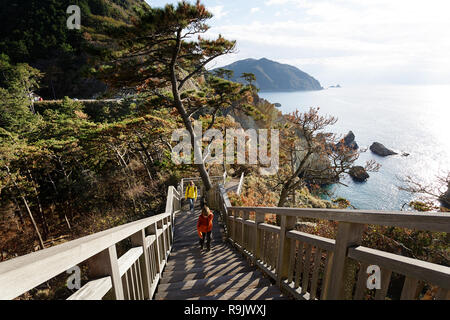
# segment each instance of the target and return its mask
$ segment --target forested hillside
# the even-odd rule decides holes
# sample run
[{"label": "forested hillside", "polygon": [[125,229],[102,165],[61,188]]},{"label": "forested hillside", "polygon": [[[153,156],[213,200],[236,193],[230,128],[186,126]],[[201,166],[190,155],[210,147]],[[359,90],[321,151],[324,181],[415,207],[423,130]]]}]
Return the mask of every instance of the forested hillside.
[{"label": "forested hillside", "polygon": [[[109,39],[108,32],[110,28],[131,23],[136,11],[143,6],[147,7],[144,0],[48,0],[44,1],[28,0],[18,1],[14,0],[0,2],[0,52],[9,56],[13,63],[28,63],[45,74],[38,93],[46,99],[58,99],[66,96],[82,98],[90,98],[94,95],[105,90],[107,86],[89,76],[89,60],[108,44]],[[66,25],[66,21],[69,15],[65,12],[69,5],[79,5],[81,9],[81,30],[69,30]]]},{"label": "forested hillside", "polygon": [[[40,86],[45,85],[46,73],[26,63],[2,53],[0,59],[0,232],[0,260],[4,260],[138,219],[163,212],[167,188],[178,183],[182,176],[192,176],[197,174],[194,166],[175,165],[171,158],[171,136],[173,131],[183,126],[183,119],[171,102],[162,93],[166,86],[156,91],[142,90],[136,95],[119,103],[84,104],[67,98],[54,102],[33,103],[29,93],[38,91]],[[251,88],[214,77],[204,77],[202,68],[200,73],[190,77],[182,93],[183,99],[190,96],[195,104],[189,106],[188,111],[197,110],[194,118],[204,120],[205,127],[230,128],[236,125],[233,120],[222,116],[225,108],[240,108],[238,101],[251,94]],[[137,64],[131,63],[122,68],[118,65],[117,70],[124,70],[125,77],[116,80],[116,73],[101,72],[109,66],[113,66],[117,59],[94,51],[86,67],[95,68],[101,80],[119,89],[122,85],[137,87],[134,68],[142,68]],[[31,42],[26,45],[33,57],[50,55],[59,45],[49,46],[41,52],[39,48],[34,50]],[[180,74],[189,74],[197,67],[194,60],[188,60]],[[64,38],[67,34],[61,30],[60,37],[55,31],[55,43],[70,44],[70,38]],[[39,34],[52,37],[51,27],[53,23],[48,22]],[[2,38],[3,43],[8,49],[3,52],[12,53],[13,40]],[[197,9],[203,14],[203,7],[188,7],[188,11],[195,14]],[[172,15],[171,7],[154,12],[167,14]],[[149,57],[149,67],[155,66],[155,57]],[[25,43],[25,31],[24,38],[15,37],[16,43]],[[178,14],[183,15],[186,7],[180,5]],[[127,48],[118,48],[116,54],[121,55]],[[130,33],[135,33],[137,27],[129,25]],[[128,37],[119,34],[117,42]],[[116,28],[126,25],[117,20]],[[92,63],[100,58],[102,64]],[[147,15],[153,15],[153,11],[149,9]],[[174,18],[165,20],[172,24]],[[82,44],[77,50],[85,50]],[[161,24],[152,21],[152,26]],[[212,174],[215,168],[208,168]],[[197,109],[200,103],[203,110]]]},{"label": "forested hillside", "polygon": [[7,259],[14,255],[27,253],[39,247],[47,247],[64,240],[74,238],[153,214],[163,209],[164,200],[160,192],[177,180],[177,171],[169,160],[165,143],[170,130],[176,126],[176,118],[168,116],[168,109],[150,111],[131,101],[125,101],[112,111],[108,108],[86,111],[82,104],[68,99],[51,107],[34,109],[20,85],[20,81],[36,82],[39,75],[37,70],[21,65],[13,65],[2,59],[1,64],[2,72],[8,75],[9,80],[0,91],[2,98],[0,104],[0,223],[2,259]]}]

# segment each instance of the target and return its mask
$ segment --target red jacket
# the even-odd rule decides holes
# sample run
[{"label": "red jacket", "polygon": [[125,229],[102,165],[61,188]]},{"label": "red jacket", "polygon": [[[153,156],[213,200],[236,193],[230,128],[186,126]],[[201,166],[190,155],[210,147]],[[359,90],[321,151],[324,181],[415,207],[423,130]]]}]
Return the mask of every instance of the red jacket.
[{"label": "red jacket", "polygon": [[210,212],[210,213],[206,218],[202,213],[199,217],[197,225],[197,229],[199,237],[202,238],[202,233],[207,233],[212,231],[213,225],[213,220],[214,216],[213,213]]}]

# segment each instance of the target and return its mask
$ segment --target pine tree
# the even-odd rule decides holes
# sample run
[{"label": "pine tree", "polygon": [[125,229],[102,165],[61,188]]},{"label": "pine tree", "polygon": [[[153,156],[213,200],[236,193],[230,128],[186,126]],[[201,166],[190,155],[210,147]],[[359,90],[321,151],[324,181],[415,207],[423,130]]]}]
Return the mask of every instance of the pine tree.
[{"label": "pine tree", "polygon": [[[206,98],[192,92],[186,92],[188,83],[206,73],[206,65],[221,56],[233,52],[236,42],[227,40],[220,35],[214,40],[203,39],[201,35],[208,31],[209,27],[206,23],[212,16],[198,0],[194,6],[182,0],[177,6],[167,5],[163,8],[147,9],[141,16],[139,21],[131,28],[124,28],[117,34],[122,50],[115,52],[112,56],[113,63],[99,68],[106,74],[111,84],[117,87],[138,87],[140,91],[158,96],[163,104],[174,107],[180,116],[185,127],[191,135],[191,143],[196,154],[202,154],[201,146],[195,145],[195,135],[193,127],[193,114],[204,107],[208,107]],[[214,115],[223,107],[231,105],[223,101],[225,86],[230,92],[235,92],[237,88],[229,82],[220,84],[216,81],[214,90],[223,91],[215,96],[209,106],[213,105]],[[205,186],[206,190],[211,190],[212,186],[204,161],[196,165]]]}]

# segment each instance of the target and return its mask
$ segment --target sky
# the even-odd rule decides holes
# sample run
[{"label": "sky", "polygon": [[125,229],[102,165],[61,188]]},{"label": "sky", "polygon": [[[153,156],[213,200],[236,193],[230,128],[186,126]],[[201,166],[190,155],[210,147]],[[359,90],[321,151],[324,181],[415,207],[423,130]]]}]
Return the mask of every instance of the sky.
[{"label": "sky", "polygon": [[[213,38],[221,34],[229,40],[237,40],[237,52],[220,58],[208,67],[220,67],[241,59],[252,58],[259,59],[263,57],[296,66],[319,80],[323,86],[354,84],[450,84],[450,1],[446,0],[256,0],[203,0],[202,2],[214,16],[208,23],[211,27],[206,36]],[[170,0],[146,0],[152,7],[160,7],[168,3],[178,3]]]}]

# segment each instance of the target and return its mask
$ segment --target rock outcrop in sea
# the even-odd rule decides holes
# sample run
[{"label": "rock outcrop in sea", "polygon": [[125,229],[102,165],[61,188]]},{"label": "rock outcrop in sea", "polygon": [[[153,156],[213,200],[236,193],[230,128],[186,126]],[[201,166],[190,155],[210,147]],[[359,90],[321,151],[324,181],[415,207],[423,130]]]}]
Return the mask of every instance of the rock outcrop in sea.
[{"label": "rock outcrop in sea", "polygon": [[387,148],[382,144],[377,142],[374,142],[370,148],[371,151],[376,154],[380,156],[386,157],[387,156],[395,155],[399,154]]},{"label": "rock outcrop in sea", "polygon": [[355,166],[350,169],[349,174],[354,180],[360,182],[364,182],[370,177],[364,167],[360,166]]},{"label": "rock outcrop in sea", "polygon": [[359,147],[355,140],[355,136],[353,132],[351,130],[344,138],[343,140],[336,144],[336,147],[339,148],[343,145],[350,149],[354,150],[358,150],[359,148]]},{"label": "rock outcrop in sea", "polygon": [[440,196],[439,200],[446,208],[450,208],[450,183],[448,183],[448,188],[447,192]]}]

